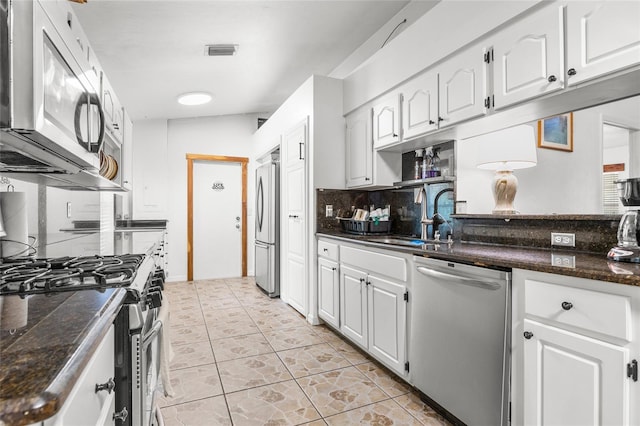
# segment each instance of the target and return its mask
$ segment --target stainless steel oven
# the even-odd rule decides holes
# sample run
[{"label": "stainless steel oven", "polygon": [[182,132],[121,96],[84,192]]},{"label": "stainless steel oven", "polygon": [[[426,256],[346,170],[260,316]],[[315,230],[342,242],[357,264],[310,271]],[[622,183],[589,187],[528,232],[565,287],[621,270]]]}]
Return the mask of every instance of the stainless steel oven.
[{"label": "stainless steel oven", "polygon": [[[164,272],[157,268],[154,257],[149,255],[140,266],[134,284],[128,288],[128,296],[116,322],[116,412],[121,413],[119,424],[135,426],[139,425],[150,426],[156,425],[159,415],[155,397],[160,378],[161,333],[163,332],[163,324],[160,318],[160,311],[162,304],[162,289],[164,282]],[[126,417],[122,410],[128,408]]]}]

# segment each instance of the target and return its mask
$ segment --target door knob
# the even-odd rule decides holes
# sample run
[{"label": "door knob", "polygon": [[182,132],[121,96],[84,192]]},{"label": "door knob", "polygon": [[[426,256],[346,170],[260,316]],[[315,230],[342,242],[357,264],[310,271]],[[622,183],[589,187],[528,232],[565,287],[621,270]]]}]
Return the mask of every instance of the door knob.
[{"label": "door knob", "polygon": [[568,310],[572,309],[573,305],[571,302],[562,302],[562,304],[561,305],[564,310]]},{"label": "door knob", "polygon": [[238,224],[237,223],[235,227],[237,228],[235,229],[240,229],[240,225]]},{"label": "door knob", "polygon": [[238,215],[236,218],[236,221],[240,221],[240,217]]},{"label": "door knob", "polygon": [[525,331],[523,335],[524,335],[525,339],[531,339],[533,337],[533,333],[528,331]]},{"label": "door knob", "polygon": [[557,79],[554,75],[551,75],[548,77],[548,81],[551,83],[556,81]]},{"label": "door knob", "polygon": [[567,72],[567,73],[569,76],[573,76],[577,74],[577,72],[574,68],[570,68]]}]

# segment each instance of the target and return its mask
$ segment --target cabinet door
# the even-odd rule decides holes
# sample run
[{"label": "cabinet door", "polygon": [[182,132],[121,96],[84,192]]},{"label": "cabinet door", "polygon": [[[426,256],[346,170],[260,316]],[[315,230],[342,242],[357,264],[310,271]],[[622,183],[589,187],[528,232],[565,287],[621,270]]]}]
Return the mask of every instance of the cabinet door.
[{"label": "cabinet door", "polygon": [[285,161],[282,168],[284,176],[283,184],[284,214],[281,241],[285,241],[284,254],[284,267],[281,284],[285,294],[285,301],[305,316],[307,313],[306,242],[306,206],[306,175],[305,160],[307,143],[306,134],[306,122],[300,124],[284,135],[283,141],[284,157]]},{"label": "cabinet door", "polygon": [[404,297],[406,287],[374,276],[368,275],[368,319],[369,351],[400,375],[405,375],[406,347],[406,304]]},{"label": "cabinet door", "polygon": [[524,425],[621,425],[628,424],[629,392],[625,370],[629,352],[624,348],[525,319],[524,330],[534,335],[528,340],[521,337],[524,341]]},{"label": "cabinet door", "polygon": [[485,65],[482,51],[475,49],[462,52],[446,61],[438,70],[439,74],[439,127],[448,126],[461,121],[484,115],[486,110],[484,102],[485,94]]},{"label": "cabinet door", "polygon": [[566,6],[567,40],[567,64],[568,84],[571,85],[640,63],[640,1],[569,1]]},{"label": "cabinet door", "polygon": [[413,79],[402,88],[402,136],[405,141],[438,128],[438,77],[436,72],[427,72]]},{"label": "cabinet door", "polygon": [[336,262],[320,257],[318,260],[318,310],[319,317],[335,328],[339,328],[339,280],[338,265]]},{"label": "cabinet door", "polygon": [[341,324],[340,329],[344,335],[363,348],[367,350],[367,305],[366,282],[367,276],[365,272],[340,265],[340,312]]},{"label": "cabinet door", "polygon": [[502,31],[489,43],[493,43],[494,77],[494,106],[496,110],[531,98],[562,89],[564,84],[563,57],[563,39],[562,35],[563,21],[563,8],[554,6],[535,14]]},{"label": "cabinet door", "polygon": [[373,126],[374,148],[381,148],[400,141],[401,137],[400,123],[401,99],[399,94],[395,93],[385,97],[374,103],[373,108]]},{"label": "cabinet door", "polygon": [[372,184],[373,172],[373,149],[371,125],[372,109],[366,108],[349,115],[346,119],[346,172],[347,178],[346,187],[352,187],[363,186]]}]

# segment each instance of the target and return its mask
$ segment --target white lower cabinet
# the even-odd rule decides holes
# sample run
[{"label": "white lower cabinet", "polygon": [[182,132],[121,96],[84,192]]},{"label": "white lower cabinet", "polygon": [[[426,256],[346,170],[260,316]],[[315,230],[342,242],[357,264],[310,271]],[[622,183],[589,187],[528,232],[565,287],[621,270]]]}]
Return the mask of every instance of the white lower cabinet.
[{"label": "white lower cabinet", "polygon": [[342,321],[340,329],[343,334],[359,345],[364,349],[368,349],[367,314],[367,291],[366,287],[367,273],[363,271],[358,270],[342,265],[340,269],[340,314]]},{"label": "white lower cabinet", "polygon": [[632,325],[640,323],[640,292],[637,287],[613,284],[578,278],[518,270],[513,271],[512,397],[512,425],[638,425],[640,419],[636,402],[640,396],[640,384],[637,380],[637,363],[640,359],[639,333]]},{"label": "white lower cabinet", "polygon": [[402,377],[408,378],[407,341],[408,292],[406,283],[410,281],[408,275],[409,258],[392,252],[362,248],[354,244],[339,244],[335,241],[322,238],[318,240],[318,311],[319,317],[372,356]]},{"label": "white lower cabinet", "polygon": [[[43,422],[43,426],[90,425],[102,426],[115,425],[114,415],[115,411],[114,374],[115,370],[114,363],[114,326],[112,325],[78,379],[64,404],[55,416]],[[102,390],[96,391],[98,385]]]},{"label": "white lower cabinet", "polygon": [[629,397],[624,366],[629,362],[627,349],[555,327],[524,319],[525,332],[530,337],[524,343],[524,425],[628,425],[628,407]]},{"label": "white lower cabinet", "polygon": [[331,260],[320,257],[318,259],[318,314],[321,319],[335,328],[339,328],[339,282],[338,263]]},{"label": "white lower cabinet", "polygon": [[373,275],[368,275],[367,295],[369,351],[375,356],[400,374],[405,374],[406,351],[406,335],[407,301],[408,293],[405,286]]},{"label": "white lower cabinet", "polygon": [[[351,340],[399,375],[406,376],[408,372],[406,349],[408,292],[406,285],[381,276],[375,271],[364,268],[372,263],[385,265],[385,259],[391,263],[396,262],[406,266],[405,259],[377,252],[348,247],[341,247],[340,280],[340,331]],[[400,276],[406,277],[406,272],[400,271]],[[350,262],[347,266],[344,262]],[[390,273],[394,273],[393,268]]]}]

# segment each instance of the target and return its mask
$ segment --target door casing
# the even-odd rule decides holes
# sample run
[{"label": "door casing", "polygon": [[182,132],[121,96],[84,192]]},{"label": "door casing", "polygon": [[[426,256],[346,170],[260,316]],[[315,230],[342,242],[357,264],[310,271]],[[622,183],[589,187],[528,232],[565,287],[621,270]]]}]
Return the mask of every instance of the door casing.
[{"label": "door casing", "polygon": [[225,162],[240,163],[242,176],[241,215],[241,236],[242,258],[241,264],[242,272],[242,277],[247,277],[247,172],[248,158],[244,157],[237,157],[186,153],[187,167],[187,263],[187,281],[193,281],[193,261],[194,257],[193,248],[193,161]]}]

